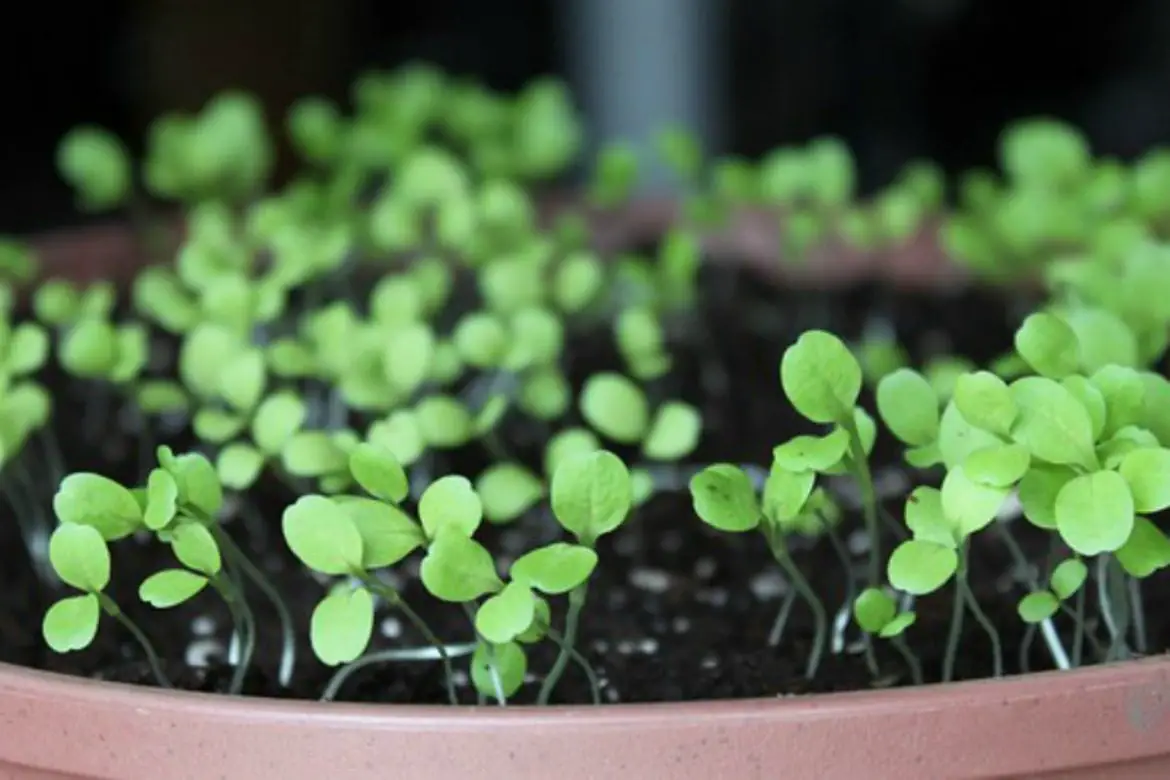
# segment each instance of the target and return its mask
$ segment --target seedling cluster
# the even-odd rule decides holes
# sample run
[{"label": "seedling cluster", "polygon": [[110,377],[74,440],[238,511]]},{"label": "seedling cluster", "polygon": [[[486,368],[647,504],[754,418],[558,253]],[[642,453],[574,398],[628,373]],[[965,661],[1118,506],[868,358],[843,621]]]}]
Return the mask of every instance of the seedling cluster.
[{"label": "seedling cluster", "polygon": [[[114,284],[43,280],[30,297],[33,316],[18,322],[20,287],[35,276],[35,262],[17,242],[0,245],[5,282],[0,330],[0,453],[4,487],[30,558],[46,587],[72,589],[44,613],[43,639],[58,654],[89,647],[108,616],[137,643],[159,685],[173,684],[149,634],[107,591],[119,571],[110,547],[168,546],[174,562],[138,583],[140,602],[167,611],[212,591],[232,621],[230,693],[245,692],[259,637],[256,613],[270,610],[281,622],[280,684],[294,680],[302,631],[318,661],[338,669],[321,696],[333,699],[353,672],[372,664],[441,661],[448,700],[459,704],[458,676],[467,673],[480,701],[510,702],[534,678],[536,702],[549,703],[568,666],[578,666],[601,702],[600,672],[577,645],[601,538],[617,531],[658,493],[689,491],[697,520],[726,533],[756,532],[791,586],[767,638],[780,646],[798,602],[810,611],[814,629],[805,671],[813,679],[829,654],[862,653],[874,679],[952,680],[966,618],[986,633],[996,675],[1005,671],[1000,631],[972,588],[971,549],[996,544],[1014,560],[1019,616],[1060,669],[1149,652],[1140,582],[1170,563],[1170,542],[1152,516],[1170,506],[1170,383],[1157,370],[1170,334],[1170,261],[1156,240],[1165,226],[1167,157],[1155,154],[1130,167],[1095,161],[1072,129],[1042,120],[1017,125],[1003,140],[1004,183],[983,172],[964,181],[961,208],[944,215],[942,177],[931,165],[915,164],[872,201],[857,201],[850,153],[834,138],[776,152],[761,161],[707,160],[687,133],[666,129],[660,148],[687,186],[686,213],[663,237],[657,257],[598,254],[582,212],[543,221],[531,192],[576,159],[582,134],[563,87],[543,80],[508,98],[423,67],[365,77],[354,86],[352,116],[321,98],[304,99],[289,112],[286,129],[306,168],[281,191],[267,187],[275,149],[257,102],[238,92],[218,96],[196,115],[165,116],[153,124],[141,165],[101,128],[80,127],[63,139],[57,164],[87,210],[148,213],[151,200],[178,204],[188,229],[177,252],[145,221],[142,246],[155,255],[124,297]],[[672,343],[684,335],[703,339],[692,312],[705,231],[744,205],[778,209],[790,262],[830,239],[892,252],[934,218],[957,259],[998,278],[1040,272],[1045,292],[1001,359],[983,367],[946,355],[917,370],[894,340],[851,343],[813,328],[781,351],[778,388],[811,431],[776,445],[770,465],[694,462],[705,428],[699,408],[674,395]],[[292,614],[268,554],[241,541],[264,539],[278,522],[285,549],[321,587],[312,615]],[[591,209],[616,210],[632,195],[639,175],[632,151],[618,144],[598,156],[587,195]],[[913,646],[917,602],[950,591],[951,627],[943,669],[924,669]],[[63,450],[105,452],[108,425],[131,430],[137,474],[65,473]],[[895,510],[879,495],[870,463],[876,441],[891,434],[918,484]],[[847,587],[843,603],[826,604],[792,549],[795,538],[833,546]],[[576,381],[571,373],[570,339],[608,328],[619,364]],[[428,597],[463,611],[464,633],[441,637],[403,584],[416,578]],[[530,549],[508,559],[483,545],[484,524],[524,527]],[[85,440],[57,442],[50,417],[69,400],[83,409]],[[374,628],[391,612],[408,622],[424,645],[384,647]],[[292,496],[280,517],[264,516],[257,491],[274,480]],[[507,420],[524,418],[543,436],[536,446],[503,436]],[[49,372],[65,372],[82,394],[61,400],[49,394]],[[555,647],[549,669],[529,669],[530,649],[543,642]],[[834,489],[847,479],[861,496],[856,519]],[[1020,538],[1044,537],[1048,555],[1028,557]],[[468,472],[468,448],[489,453],[491,465]],[[866,540],[860,559],[842,540],[853,529]],[[37,490],[42,473],[56,486],[51,502]],[[705,367],[704,382],[727,381]]]}]

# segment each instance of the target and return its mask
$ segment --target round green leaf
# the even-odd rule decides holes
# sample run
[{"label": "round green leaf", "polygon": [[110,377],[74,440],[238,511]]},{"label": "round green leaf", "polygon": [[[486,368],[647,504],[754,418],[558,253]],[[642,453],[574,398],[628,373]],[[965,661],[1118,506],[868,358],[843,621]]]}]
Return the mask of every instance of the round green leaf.
[{"label": "round green leaf", "polygon": [[209,577],[215,576],[222,569],[222,561],[218,545],[209,529],[198,522],[184,522],[172,529],[171,546],[176,556],[184,565]]},{"label": "round green leaf", "polygon": [[1137,340],[1133,332],[1125,322],[1109,311],[1079,305],[1062,313],[1062,317],[1075,334],[1078,347],[1079,363],[1084,372],[1090,374],[1107,365],[1124,366],[1137,366],[1139,352]]},{"label": "round green leaf", "polygon": [[181,569],[169,569],[155,573],[141,583],[138,591],[139,599],[157,609],[167,609],[185,603],[204,589],[208,583],[208,579],[200,574]]},{"label": "round green leaf", "polygon": [[303,401],[294,393],[287,391],[282,391],[269,396],[263,400],[257,408],[252,421],[252,438],[258,448],[267,455],[272,456],[279,454],[287,442],[304,424],[307,414],[307,410]]},{"label": "round green leaf", "polygon": [[215,408],[205,408],[198,411],[193,420],[193,428],[197,437],[204,442],[215,444],[221,444],[234,438],[244,430],[247,420],[245,416]]},{"label": "round green leaf", "polygon": [[264,466],[264,455],[254,447],[242,442],[235,442],[228,445],[219,453],[216,463],[217,476],[224,487],[240,491],[245,490],[254,484]]},{"label": "round green leaf", "polygon": [[468,479],[458,475],[447,475],[437,480],[426,488],[419,500],[418,513],[427,538],[435,539],[441,530],[449,528],[470,537],[474,534],[483,518],[483,507],[481,499]]},{"label": "round green leaf", "polygon": [[1131,451],[1121,460],[1118,471],[1128,484],[1133,498],[1135,511],[1144,513],[1157,512],[1170,507],[1170,448],[1144,448]]},{"label": "round green leaf", "polygon": [[167,526],[176,515],[179,492],[178,483],[169,472],[161,468],[155,468],[149,473],[146,492],[147,502],[143,517],[144,525],[149,529],[157,531]]},{"label": "round green leaf", "polygon": [[1093,469],[1096,465],[1091,416],[1086,409],[1070,391],[1057,382],[1041,377],[1025,377],[1013,383],[1010,389],[1020,413],[1011,433],[1015,441],[1027,447],[1034,457],[1055,464],[1074,464]]},{"label": "round green leaf", "polygon": [[556,595],[565,593],[585,583],[597,565],[598,559],[596,552],[585,546],[561,542],[556,542],[528,552],[513,563],[510,573],[514,580],[522,582],[547,595]]},{"label": "round green leaf", "polygon": [[994,487],[977,483],[968,476],[964,467],[959,467],[948,471],[941,488],[941,497],[944,514],[954,525],[961,537],[966,537],[984,528],[994,520],[999,510],[1010,491],[1010,487]]},{"label": "round green leaf", "polygon": [[509,334],[503,323],[493,314],[485,312],[471,312],[463,317],[455,327],[452,338],[459,355],[466,364],[482,369],[491,368],[499,365],[509,346]]},{"label": "round green leaf", "polygon": [[349,469],[356,482],[372,496],[394,503],[398,503],[405,499],[409,492],[409,483],[403,467],[390,451],[373,444],[362,443],[349,454]]},{"label": "round green leaf", "polygon": [[1125,479],[1114,471],[1102,471],[1075,477],[1061,488],[1054,503],[1057,528],[1062,538],[1071,549],[1083,556],[1091,556],[1116,550],[1122,547],[1130,536],[1134,523],[1134,500]]},{"label": "round green leaf", "polygon": [[37,323],[26,322],[16,326],[10,335],[4,360],[6,369],[12,376],[21,376],[37,370],[46,362],[49,349],[49,340],[45,329]]},{"label": "round green leaf", "polygon": [[958,556],[955,550],[950,547],[924,541],[912,539],[901,543],[892,553],[887,563],[887,572],[890,583],[897,589],[915,596],[921,596],[937,591],[955,574],[958,566]]},{"label": "round green leaf", "polygon": [[969,422],[959,410],[957,401],[953,400],[944,409],[940,424],[938,447],[943,461],[949,469],[962,465],[972,452],[987,447],[1001,444],[1002,440],[993,433]]},{"label": "round green leaf", "polygon": [[919,373],[907,368],[900,368],[882,378],[877,385],[876,398],[879,413],[889,429],[900,440],[913,446],[924,446],[933,442],[937,437],[940,419],[938,398],[929,382]]},{"label": "round green leaf", "polygon": [[658,408],[642,446],[642,452],[649,460],[672,461],[681,459],[693,452],[698,443],[702,425],[700,414],[696,408],[686,403],[671,401]]},{"label": "round green leaf", "polygon": [[195,452],[171,457],[168,465],[160,454],[159,462],[174,476],[179,487],[180,502],[194,506],[210,518],[215,518],[223,504],[223,491],[215,468],[207,458],[200,453]]},{"label": "round green leaf", "polygon": [[1084,407],[1089,414],[1094,441],[1099,439],[1105,430],[1107,421],[1107,408],[1105,398],[1099,389],[1087,377],[1077,374],[1064,377],[1060,384],[1070,391]]},{"label": "round green leaf", "polygon": [[554,435],[546,445],[544,463],[545,474],[550,477],[554,474],[561,463],[571,458],[581,455],[586,455],[601,448],[601,443],[592,431],[582,428],[569,428]]},{"label": "round green leaf", "polygon": [[63,523],[55,529],[49,540],[49,560],[54,570],[63,582],[79,590],[94,593],[100,592],[109,584],[111,563],[109,551],[105,541],[99,531],[92,526],[73,523]]},{"label": "round green leaf", "polygon": [[1057,565],[1051,574],[1049,583],[1052,591],[1059,599],[1066,600],[1076,593],[1086,581],[1088,574],[1087,565],[1079,559],[1070,558]]},{"label": "round green leaf", "polygon": [[435,337],[429,323],[416,322],[399,326],[387,334],[384,358],[385,377],[394,388],[405,394],[413,393],[428,377],[435,349]]},{"label": "round green leaf", "polygon": [[1007,386],[1001,378],[987,371],[978,371],[959,375],[955,381],[953,393],[954,404],[958,411],[968,423],[981,429],[1004,436],[1008,435],[1017,413],[1016,405]]},{"label": "round green leaf", "polygon": [[691,478],[689,487],[695,512],[702,521],[720,530],[731,532],[742,532],[756,529],[761,518],[761,508],[752,482],[743,470],[731,464],[713,464]]},{"label": "round green leaf", "polygon": [[565,414],[571,402],[572,389],[561,370],[553,367],[542,367],[525,372],[518,401],[519,407],[526,413],[541,420],[554,420]]},{"label": "round green leaf", "polygon": [[1039,465],[1034,464],[1020,481],[1018,488],[1018,495],[1026,518],[1038,527],[1054,531],[1057,527],[1055,508],[1057,495],[1064,486],[1076,476],[1075,472],[1068,467]]},{"label": "round green leaf", "polygon": [[849,448],[849,435],[843,428],[836,428],[830,433],[821,437],[805,435],[798,436],[773,449],[773,463],[792,472],[808,471],[823,472],[839,464]]},{"label": "round green leaf", "polygon": [[545,493],[544,484],[537,476],[523,466],[513,463],[500,463],[490,467],[477,478],[474,490],[481,498],[486,519],[494,523],[506,523],[516,519],[528,511],[542,499]]},{"label": "round green leaf", "polygon": [[334,499],[349,516],[362,538],[363,554],[363,566],[367,571],[396,564],[412,552],[425,544],[426,538],[419,524],[397,506],[373,499],[361,497],[339,497]]},{"label": "round green leaf", "polygon": [[257,348],[250,348],[238,354],[225,365],[219,375],[219,394],[232,408],[242,413],[251,411],[262,400],[266,377],[266,366],[263,352]]},{"label": "round green leaf", "polygon": [[860,366],[846,345],[834,335],[823,331],[814,330],[803,333],[784,353],[780,366],[781,381],[785,395],[800,414],[813,422],[828,423],[848,420],[857,401],[862,385],[862,374]]},{"label": "round green leaf", "polygon": [[878,632],[878,636],[884,639],[890,639],[901,635],[916,622],[917,615],[913,612],[905,612],[897,615]]},{"label": "round green leaf", "polygon": [[1134,528],[1125,544],[1115,552],[1115,556],[1127,573],[1138,578],[1144,578],[1170,565],[1170,540],[1156,525],[1146,518],[1138,516],[1135,520]]},{"label": "round green leaf", "polygon": [[892,596],[883,589],[871,587],[861,592],[855,600],[853,606],[853,615],[858,625],[864,631],[872,634],[881,631],[895,616],[897,612],[897,606]]},{"label": "round green leaf", "polygon": [[1023,597],[1017,605],[1017,611],[1023,621],[1034,624],[1042,622],[1052,617],[1059,609],[1060,603],[1056,596],[1048,591],[1035,591]]},{"label": "round green leaf", "polygon": [[1137,371],[1131,368],[1117,365],[1108,365],[1095,372],[1089,380],[1098,389],[1103,397],[1106,409],[1106,423],[1101,433],[1107,436],[1128,426],[1139,424],[1144,416],[1146,385]]},{"label": "round green leaf", "polygon": [[387,417],[372,424],[367,432],[368,442],[389,452],[404,466],[408,466],[416,462],[426,449],[416,416],[412,411],[403,409],[393,412]]},{"label": "round green leaf", "polygon": [[1028,316],[1015,334],[1014,343],[1019,355],[1041,376],[1058,379],[1076,372],[1080,366],[1080,348],[1075,331],[1062,319],[1053,314],[1038,311]]},{"label": "round green leaf", "polygon": [[566,458],[558,464],[551,480],[551,507],[559,523],[585,545],[590,545],[601,536],[618,528],[629,514],[633,500],[632,485],[628,469],[619,457],[604,449]]},{"label": "round green leaf", "polygon": [[649,427],[650,415],[647,399],[639,386],[627,377],[610,372],[592,375],[582,389],[579,401],[581,413],[590,426],[607,438],[625,444],[635,444],[642,440]]},{"label": "round green leaf", "polygon": [[185,386],[195,395],[204,398],[213,398],[220,391],[220,376],[227,361],[241,350],[240,338],[225,326],[204,322],[189,331],[181,347],[179,361],[179,374]]},{"label": "round green leaf", "polygon": [[527,585],[521,582],[514,581],[505,586],[502,590],[485,601],[476,612],[475,619],[476,630],[484,639],[495,644],[500,644],[512,641],[525,632],[531,625],[535,617],[536,603],[534,595]]},{"label": "round green leaf", "polygon": [[906,502],[905,521],[915,539],[954,548],[958,541],[957,535],[959,530],[956,522],[945,513],[941,491],[933,487],[921,486],[914,490]]},{"label": "round green leaf", "polygon": [[802,512],[815,484],[816,474],[810,471],[788,471],[774,462],[764,486],[762,500],[761,511],[768,521],[778,527],[783,527],[786,522],[795,518]]},{"label": "round green leaf", "polygon": [[318,603],[312,614],[310,630],[311,645],[318,659],[327,666],[335,666],[355,660],[366,650],[372,635],[374,615],[373,598],[365,588],[350,588],[343,586],[334,590]]},{"label": "round green leaf", "polygon": [[292,552],[308,567],[324,574],[335,575],[349,574],[361,570],[363,562],[363,544],[361,535],[344,507],[326,497],[311,495],[301,497],[283,512],[282,527],[286,542]]},{"label": "round green leaf", "polygon": [[65,369],[80,377],[93,378],[105,377],[113,370],[117,362],[117,338],[115,328],[104,320],[88,319],[76,324],[64,337],[61,344],[60,360]]},{"label": "round green leaf", "polygon": [[100,616],[100,605],[97,596],[92,594],[63,598],[53,604],[47,611],[43,619],[42,634],[48,646],[56,653],[64,653],[84,649],[91,644],[97,632]]},{"label": "round green leaf", "polygon": [[420,567],[420,576],[424,586],[435,598],[452,603],[465,603],[497,591],[503,586],[490,553],[476,541],[454,529],[447,529],[432,541]]},{"label": "round green leaf", "polygon": [[454,398],[446,395],[431,395],[419,401],[414,411],[419,432],[422,438],[429,446],[441,449],[452,449],[464,446],[473,434],[473,419],[467,407]]},{"label": "round green leaf", "polygon": [[964,462],[961,468],[973,482],[990,487],[1005,488],[1012,486],[1023,477],[1028,470],[1031,460],[1029,451],[1023,446],[1016,444],[1005,444],[982,448],[971,453]]},{"label": "round green leaf", "polygon": [[282,465],[292,476],[305,477],[318,477],[324,475],[348,472],[348,455],[327,431],[300,431],[287,440],[281,454]]},{"label": "round green leaf", "polygon": [[[486,696],[493,697],[497,695],[496,680],[505,698],[515,694],[523,684],[527,670],[527,658],[521,646],[513,642],[505,644],[491,647],[481,644],[475,649],[470,666],[472,681],[478,692]],[[493,665],[496,673],[492,673]]]},{"label": "round green leaf", "polygon": [[54,513],[61,522],[90,526],[97,530],[106,541],[115,541],[131,534],[141,526],[143,510],[129,490],[111,479],[94,473],[80,472],[68,475],[63,479],[53,500]]}]

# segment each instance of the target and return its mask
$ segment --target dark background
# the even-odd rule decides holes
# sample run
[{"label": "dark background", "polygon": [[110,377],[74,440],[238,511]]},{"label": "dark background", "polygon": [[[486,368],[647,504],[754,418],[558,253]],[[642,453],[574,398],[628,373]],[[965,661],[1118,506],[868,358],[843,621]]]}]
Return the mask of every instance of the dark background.
[{"label": "dark background", "polygon": [[[994,163],[995,140],[1005,121],[1041,113],[1072,120],[1086,131],[1098,152],[1129,157],[1170,138],[1170,1],[1123,0],[1081,7],[1054,0],[708,0],[725,12],[726,76],[719,80],[727,110],[724,151],[756,156],[777,145],[825,133],[841,134],[857,152],[866,188],[881,185],[904,161],[925,155],[952,171]],[[274,113],[309,91],[342,97],[353,74],[423,58],[509,91],[538,74],[564,73],[570,27],[563,18],[563,0],[243,0],[127,0],[71,4],[44,2],[11,6],[2,27],[4,90],[0,232],[19,233],[45,229],[74,220],[69,194],[54,176],[52,161],[55,142],[70,126],[83,121],[104,124],[136,145],[149,118],[162,110],[196,107],[221,87],[247,87],[262,95]]]}]

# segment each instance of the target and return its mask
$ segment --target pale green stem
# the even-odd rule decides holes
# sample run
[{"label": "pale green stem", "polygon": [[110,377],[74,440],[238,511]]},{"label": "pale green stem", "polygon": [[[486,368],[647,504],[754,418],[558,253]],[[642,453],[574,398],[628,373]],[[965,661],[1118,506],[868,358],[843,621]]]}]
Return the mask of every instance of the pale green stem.
[{"label": "pale green stem", "polygon": [[915,685],[924,685],[924,679],[921,663],[917,656],[901,636],[896,636],[891,639],[891,643],[903,658],[907,665],[910,671],[912,680]]},{"label": "pale green stem", "polygon": [[952,608],[951,622],[947,640],[942,675],[942,682],[951,682],[953,678],[953,672],[961,636],[964,614],[964,590],[958,580],[963,576],[961,567],[955,574]]},{"label": "pale green stem", "polygon": [[211,583],[220,594],[228,608],[235,626],[237,636],[241,637],[241,647],[239,655],[234,661],[235,666],[229,688],[230,694],[237,695],[242,692],[255,650],[256,642],[256,626],[254,617],[244,598],[235,572],[214,577]]},{"label": "pale green stem", "polygon": [[813,679],[819,666],[828,634],[828,621],[825,607],[806,578],[792,560],[785,547],[782,539],[773,537],[768,540],[774,557],[789,579],[791,584],[805,601],[813,613],[814,623],[814,637],[813,648],[807,661],[805,675],[807,679]]},{"label": "pale green stem", "polygon": [[551,694],[560,680],[570,659],[570,650],[575,647],[580,616],[587,599],[588,583],[584,583],[570,591],[568,599],[569,603],[566,618],[564,640],[553,666],[541,686],[538,696],[538,705],[544,705],[548,704]]},{"label": "pale green stem", "polygon": [[431,646],[435,647],[439,653],[444,667],[448,697],[451,704],[458,704],[458,699],[454,685],[454,677],[450,654],[446,650],[446,645],[440,641],[428,625],[407,603],[395,589],[371,575],[366,574],[360,578],[371,591],[379,595],[390,605],[399,609],[407,619]]},{"label": "pale green stem", "polygon": [[[838,621],[842,627],[839,632],[835,627],[832,643],[832,653],[837,654],[843,650],[844,640],[843,634],[852,617],[852,606],[856,598],[856,586],[848,551],[834,528],[820,512],[815,512],[846,576],[846,604],[842,607],[843,619]],[[862,638],[867,666],[872,676],[876,678],[881,673],[873,646],[873,637],[867,632],[862,632]]]},{"label": "pale green stem", "polygon": [[99,593],[97,596],[102,609],[121,624],[133,637],[145,653],[148,665],[159,687],[171,690],[174,686],[164,672],[160,659],[148,638],[130,618],[126,616],[114,600],[107,595]]},{"label": "pale green stem", "polygon": [[1139,654],[1146,654],[1148,646],[1146,628],[1144,617],[1144,607],[1140,581],[1136,578],[1128,576],[1126,578],[1129,592],[1135,647]]},{"label": "pale green stem", "polygon": [[1097,557],[1097,578],[1099,609],[1110,636],[1110,644],[1106,656],[1106,661],[1123,660],[1131,656],[1125,637],[1128,627],[1128,611],[1125,603],[1127,596],[1123,585],[1120,589],[1122,598],[1118,599],[1113,598],[1118,590],[1112,565],[1112,556],[1104,554]]},{"label": "pale green stem", "polygon": [[592,701],[594,705],[601,705],[601,688],[599,679],[594,669],[587,659],[573,647],[566,644],[564,637],[560,633],[550,626],[545,626],[545,633],[561,649],[567,648],[569,653],[573,660],[587,677],[591,690]]},{"label": "pale green stem", "polygon": [[[342,687],[355,673],[366,667],[382,663],[395,662],[428,661],[441,659],[438,648],[428,645],[416,648],[397,648],[371,652],[341,667],[330,679],[320,698],[321,701],[331,701],[336,698]],[[466,656],[474,652],[477,643],[467,643],[446,646],[445,650],[451,658]]]},{"label": "pale green stem", "polygon": [[[1041,632],[1050,655],[1058,669],[1069,669],[1069,661],[1067,652],[1051,618],[1046,618],[1041,624]],[[1005,522],[996,520],[994,525],[1004,544],[1008,550],[1017,568],[1023,572],[1031,572],[1031,564],[1015,539]],[[1033,590],[1038,590],[1040,586],[1034,577],[1029,576],[1027,585]],[[1084,631],[1083,621],[1078,618],[1075,623],[1078,636],[1083,635]]]},{"label": "pale green stem", "polygon": [[767,640],[768,646],[775,647],[779,645],[785,628],[791,612],[796,602],[798,595],[795,588],[791,588],[785,595],[769,633]]},{"label": "pale green stem", "polygon": [[870,587],[881,587],[881,543],[878,522],[878,512],[876,492],[864,447],[856,424],[851,413],[848,419],[840,423],[842,428],[847,432],[850,442],[851,468],[861,487],[863,515],[867,534],[869,538],[868,583]]}]

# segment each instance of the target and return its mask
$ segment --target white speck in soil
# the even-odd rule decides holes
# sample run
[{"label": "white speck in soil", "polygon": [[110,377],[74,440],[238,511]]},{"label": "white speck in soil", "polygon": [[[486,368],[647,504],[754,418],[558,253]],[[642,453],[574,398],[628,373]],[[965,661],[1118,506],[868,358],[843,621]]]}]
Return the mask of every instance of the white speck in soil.
[{"label": "white speck in soil", "polygon": [[635,643],[629,640],[622,640],[617,643],[616,649],[619,654],[626,655],[630,655],[634,653],[635,649]]},{"label": "white speck in soil", "polygon": [[678,552],[682,547],[684,540],[682,534],[675,532],[667,532],[661,538],[658,545],[664,550],[668,552]]},{"label": "white speck in soil", "polygon": [[524,683],[529,684],[535,683],[539,679],[537,675],[531,672],[526,672],[523,679]]},{"label": "white speck in soil", "polygon": [[645,638],[638,645],[638,650],[645,655],[654,655],[659,650],[659,644],[657,640],[653,638]]},{"label": "white speck in soil", "polygon": [[694,573],[697,578],[701,580],[709,580],[715,573],[717,569],[717,563],[713,558],[705,557],[699,559],[696,563],[694,569]]},{"label": "white speck in soil", "polygon": [[668,574],[660,569],[644,568],[635,568],[630,571],[629,578],[630,585],[638,589],[657,594],[663,593],[669,589],[670,583],[670,578]]},{"label": "white speck in soil", "polygon": [[207,615],[200,615],[193,619],[191,625],[192,634],[198,637],[205,637],[213,634],[216,627],[216,623],[214,619]]},{"label": "white speck in soil", "polygon": [[617,703],[620,698],[619,694],[617,690],[613,688],[607,688],[604,693],[607,700],[611,703]]},{"label": "white speck in soil", "polygon": [[729,599],[729,595],[726,589],[718,588],[705,588],[696,592],[696,600],[703,604],[716,607],[725,607]]},{"label": "white speck in soil", "polygon": [[451,679],[453,684],[458,687],[464,687],[468,685],[470,681],[469,678],[468,673],[462,670],[455,670],[452,674]]},{"label": "white speck in soil", "polygon": [[609,648],[608,642],[604,640],[595,640],[593,643],[593,647],[596,652],[600,654],[604,654],[608,652]]},{"label": "white speck in soil", "polygon": [[847,546],[849,551],[852,555],[859,556],[866,554],[870,549],[870,540],[868,535],[864,531],[858,530],[849,535],[847,539]]},{"label": "white speck in soil", "polygon": [[400,637],[402,632],[402,625],[400,620],[394,616],[388,616],[381,621],[380,628],[381,633],[384,637],[392,639]]},{"label": "white speck in soil", "polygon": [[224,646],[218,640],[211,638],[204,638],[193,641],[187,648],[185,654],[185,663],[192,668],[205,668],[213,657],[222,656],[224,652]]},{"label": "white speck in soil", "polygon": [[757,601],[767,601],[776,599],[788,592],[789,585],[782,575],[777,571],[770,569],[757,574],[751,581],[750,588]]},{"label": "white speck in soil", "polygon": [[703,658],[700,665],[704,670],[711,670],[717,668],[719,665],[719,657],[712,655],[708,655]]},{"label": "white speck in soil", "polygon": [[673,620],[672,627],[675,634],[684,634],[688,632],[691,626],[689,618],[679,616]]}]

